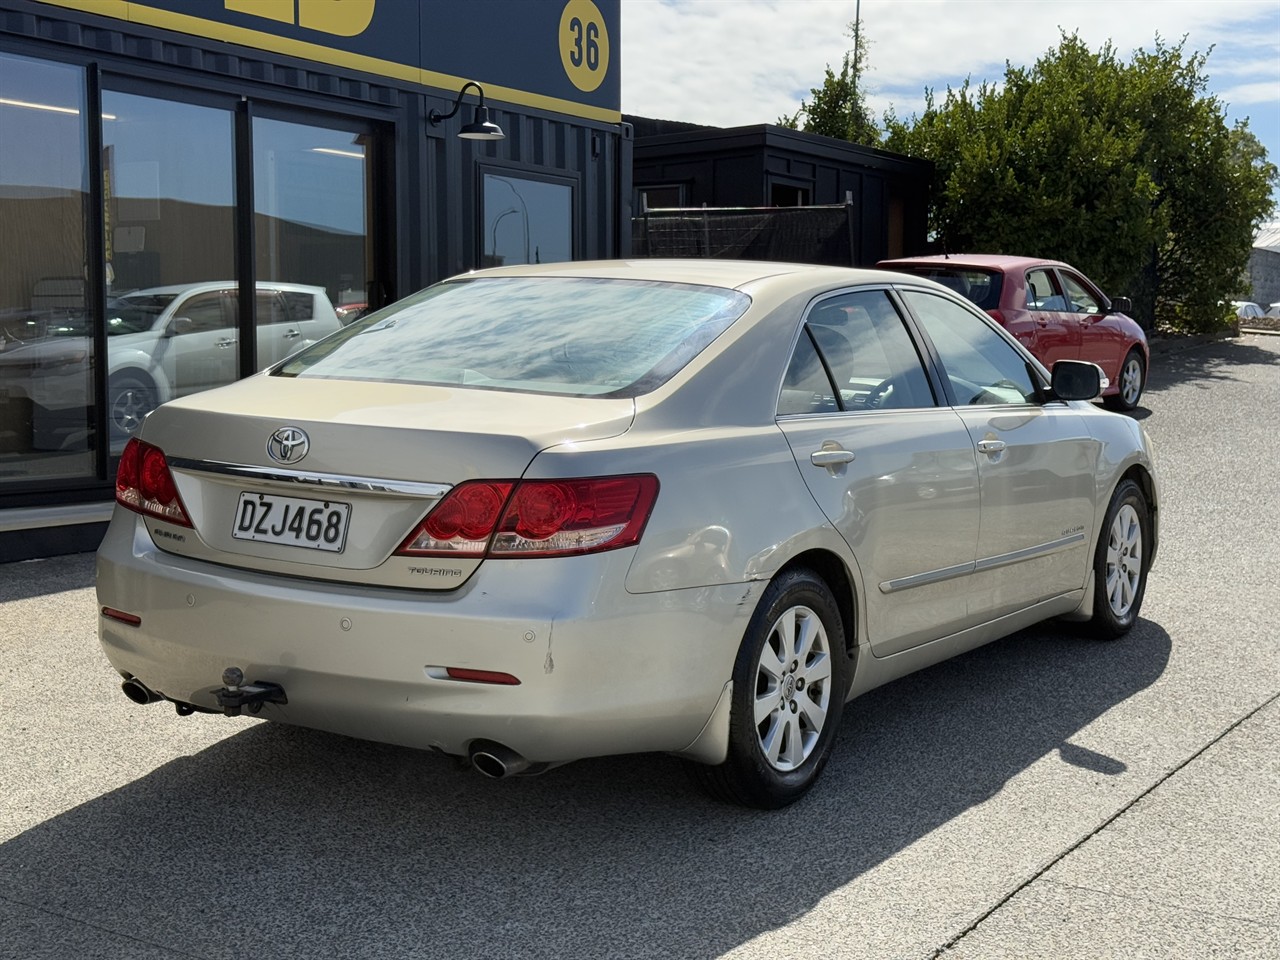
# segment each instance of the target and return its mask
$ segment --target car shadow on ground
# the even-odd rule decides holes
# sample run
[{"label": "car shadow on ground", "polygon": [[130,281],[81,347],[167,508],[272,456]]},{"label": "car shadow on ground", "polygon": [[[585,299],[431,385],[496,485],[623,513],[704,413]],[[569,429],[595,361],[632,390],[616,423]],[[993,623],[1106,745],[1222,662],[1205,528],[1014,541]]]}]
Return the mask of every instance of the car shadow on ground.
[{"label": "car shadow on ground", "polygon": [[[28,830],[0,847],[0,897],[103,930],[202,956],[355,957],[716,957],[811,910],[821,899],[1000,790],[1006,782],[1051,753],[1100,777],[1124,772],[1125,757],[1105,757],[1068,742],[1083,726],[1156,681],[1170,659],[1170,636],[1156,624],[1142,620],[1126,639],[1108,644],[1086,640],[1058,624],[1045,624],[874,691],[849,705],[831,763],[816,790],[785,812],[748,811],[710,801],[688,782],[675,759],[654,755],[580,761],[537,777],[490,781],[444,757],[273,724],[258,724]],[[236,722],[205,716],[194,723]]]},{"label": "car shadow on ground", "polygon": [[1195,348],[1172,352],[1153,358],[1146,391],[1155,393],[1192,382],[1201,389],[1210,389],[1216,381],[1235,380],[1234,368],[1253,365],[1277,363],[1280,357],[1274,350],[1269,350],[1250,342],[1245,338],[1233,338],[1206,343]]}]

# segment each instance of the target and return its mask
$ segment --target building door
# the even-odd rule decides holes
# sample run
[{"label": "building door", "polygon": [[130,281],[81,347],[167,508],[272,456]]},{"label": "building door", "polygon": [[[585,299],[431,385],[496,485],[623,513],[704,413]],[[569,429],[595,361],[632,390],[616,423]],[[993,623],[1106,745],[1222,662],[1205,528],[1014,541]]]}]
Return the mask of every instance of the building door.
[{"label": "building door", "polygon": [[229,98],[202,98],[200,103],[140,94],[132,84],[129,89],[104,89],[102,107],[107,357],[107,424],[113,453],[118,453],[127,437],[137,432],[147,411],[169,399],[232,381],[240,374],[235,317],[223,310],[223,296],[237,287],[237,203],[235,149],[235,101]]},{"label": "building door", "polygon": [[[342,325],[383,304],[390,286],[374,252],[378,233],[373,222],[377,211],[374,154],[378,141],[373,125],[346,120],[332,125],[255,115],[252,126],[255,268],[259,291],[257,316],[259,365],[277,361],[307,341],[327,332],[334,319]],[[272,291],[284,290],[284,297],[263,297],[268,281]],[[334,308],[334,316],[329,316],[324,300]],[[323,290],[324,298],[305,296]],[[313,290],[290,289],[291,284]]]},{"label": "building door", "polygon": [[[103,173],[105,188],[108,422],[115,453],[152,407],[173,398],[226,383],[274,363],[386,301],[390,285],[375,255],[377,191],[371,159],[377,137],[373,123],[344,117],[318,123],[309,112],[304,123],[283,109],[216,94],[184,94],[182,101],[161,96],[151,86],[120,78],[103,91]],[[189,315],[205,299],[224,309]]]}]

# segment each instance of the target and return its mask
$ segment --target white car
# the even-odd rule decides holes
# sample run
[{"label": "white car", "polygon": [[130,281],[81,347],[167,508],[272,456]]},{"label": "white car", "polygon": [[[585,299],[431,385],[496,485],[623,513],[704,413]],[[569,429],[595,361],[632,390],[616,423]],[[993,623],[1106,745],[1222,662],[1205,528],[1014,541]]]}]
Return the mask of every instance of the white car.
[{"label": "white car", "polygon": [[1242,301],[1233,301],[1232,306],[1238,319],[1243,320],[1247,320],[1256,319],[1265,316],[1264,310],[1255,302]]},{"label": "white car", "polygon": [[1103,374],[1092,362],[1059,360],[1051,374],[991,317],[938,283],[906,274],[775,263],[656,260],[510,267],[459,276],[371,314],[253,378],[160,406],[125,447],[116,484],[117,507],[98,556],[99,639],[136,703],[171,702],[180,714],[248,712],[279,721],[463,756],[487,776],[535,772],[576,758],[657,750],[683,756],[714,795],[761,808],[787,805],[811,787],[833,749],[845,702],[874,687],[1053,616],[1078,619],[1098,638],[1116,639],[1135,624],[1158,539],[1158,483],[1142,424],[1093,405]]},{"label": "white car", "polygon": [[[233,280],[146,288],[107,301],[108,424],[113,441],[136,434],[144,416],[162,402],[234,381],[239,374],[238,323],[238,288]],[[47,336],[31,342],[8,342],[0,353],[0,384],[13,396],[26,396],[52,419],[60,413],[83,422],[85,409],[90,405],[88,367],[93,347],[86,320],[47,326]],[[257,286],[256,321],[258,367],[265,368],[340,328],[341,324],[323,287],[261,281]]]}]

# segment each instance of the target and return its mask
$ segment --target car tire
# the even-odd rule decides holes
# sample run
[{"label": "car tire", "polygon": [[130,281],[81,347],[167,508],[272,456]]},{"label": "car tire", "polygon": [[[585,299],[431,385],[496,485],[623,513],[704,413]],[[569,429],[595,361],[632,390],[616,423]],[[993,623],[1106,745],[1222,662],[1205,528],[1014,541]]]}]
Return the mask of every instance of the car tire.
[{"label": "car tire", "polygon": [[810,570],[798,569],[783,573],[768,585],[749,623],[734,665],[728,758],[717,767],[689,763],[690,774],[716,799],[760,809],[777,809],[795,802],[815,784],[828,759],[837,733],[848,688],[849,663],[840,612],[827,584]]},{"label": "car tire", "polygon": [[1117,394],[1107,397],[1105,402],[1109,408],[1120,411],[1131,411],[1137,407],[1145,386],[1145,365],[1139,350],[1135,348],[1130,350],[1121,366],[1119,374],[1119,390]]},{"label": "car tire", "polygon": [[1094,613],[1085,630],[1097,639],[1110,640],[1119,638],[1128,632],[1137,620],[1145,593],[1152,544],[1150,507],[1142,488],[1133,480],[1124,480],[1116,489],[1111,499],[1099,537],[1094,560]]},{"label": "car tire", "polygon": [[151,378],[139,373],[123,372],[110,377],[108,396],[108,428],[113,441],[125,440],[137,434],[146,415],[158,405],[158,392]]}]

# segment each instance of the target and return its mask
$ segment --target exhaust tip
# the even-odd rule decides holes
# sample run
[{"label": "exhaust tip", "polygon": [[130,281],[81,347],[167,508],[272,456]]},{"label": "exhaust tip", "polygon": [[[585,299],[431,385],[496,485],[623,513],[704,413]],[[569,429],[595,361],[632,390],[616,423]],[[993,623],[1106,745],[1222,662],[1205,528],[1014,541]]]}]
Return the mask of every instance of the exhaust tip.
[{"label": "exhaust tip", "polygon": [[487,741],[477,741],[470,747],[469,756],[472,767],[485,776],[494,779],[501,779],[524,772],[530,768],[530,762],[515,751],[498,743]]},{"label": "exhaust tip", "polygon": [[135,678],[131,678],[122,682],[122,691],[135,704],[144,705],[158,702],[163,699],[160,695],[151,690]]},{"label": "exhaust tip", "polygon": [[507,765],[500,758],[488,752],[481,751],[474,754],[471,759],[474,768],[482,774],[493,779],[500,779],[508,775]]}]

